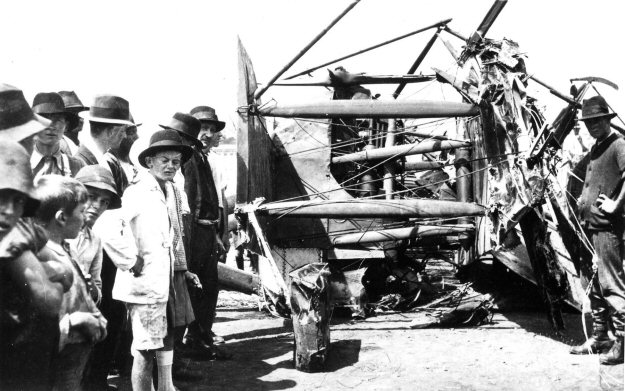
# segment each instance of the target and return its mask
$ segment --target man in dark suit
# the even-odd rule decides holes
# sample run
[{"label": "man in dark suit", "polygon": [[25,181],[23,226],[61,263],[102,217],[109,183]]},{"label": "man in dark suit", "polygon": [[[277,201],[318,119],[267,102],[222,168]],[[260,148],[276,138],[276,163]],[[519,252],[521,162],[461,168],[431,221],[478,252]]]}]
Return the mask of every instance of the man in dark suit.
[{"label": "man in dark suit", "polygon": [[192,156],[182,169],[185,181],[185,188],[191,212],[189,221],[187,225],[188,259],[189,270],[197,274],[203,287],[202,292],[196,292],[192,296],[192,302],[196,320],[189,326],[187,334],[187,344],[211,358],[229,358],[228,354],[215,347],[213,343],[212,325],[214,321],[219,290],[217,264],[219,259],[218,242],[218,226],[220,218],[219,200],[210,165],[207,158],[202,152],[202,144],[197,137],[200,132],[201,124],[199,120],[188,114],[176,113],[168,125],[160,125],[164,128],[176,130],[182,137],[184,143],[194,148]]}]

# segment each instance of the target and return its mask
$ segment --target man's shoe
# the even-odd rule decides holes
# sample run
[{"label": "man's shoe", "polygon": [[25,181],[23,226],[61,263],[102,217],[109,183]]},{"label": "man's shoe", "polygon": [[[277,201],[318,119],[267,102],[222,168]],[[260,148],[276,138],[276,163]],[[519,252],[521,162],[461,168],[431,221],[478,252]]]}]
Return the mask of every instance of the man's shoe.
[{"label": "man's shoe", "polygon": [[215,345],[225,344],[225,339],[221,336],[217,335],[213,332],[211,330],[210,334],[210,338],[212,338],[212,343]]},{"label": "man's shoe", "polygon": [[606,354],[601,354],[599,358],[601,364],[606,365],[611,365],[624,364],[623,336],[617,338],[612,347]]},{"label": "man's shoe", "polygon": [[174,364],[172,368],[172,376],[174,380],[190,381],[201,380],[203,377],[203,372],[199,370],[191,368],[183,363]]},{"label": "man's shoe", "polygon": [[595,336],[591,336],[586,342],[581,345],[570,347],[570,354],[581,355],[595,354],[608,352],[613,346],[614,342],[608,338],[606,339],[602,338],[600,339]]}]

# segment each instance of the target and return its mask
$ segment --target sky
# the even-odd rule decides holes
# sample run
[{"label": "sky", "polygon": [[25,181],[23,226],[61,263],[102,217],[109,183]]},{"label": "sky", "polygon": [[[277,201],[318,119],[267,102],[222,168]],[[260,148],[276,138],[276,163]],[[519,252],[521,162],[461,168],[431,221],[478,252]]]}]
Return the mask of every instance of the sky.
[{"label": "sky", "polygon": [[[266,82],[349,4],[352,0],[317,0],[145,1],[115,0],[96,2],[67,0],[47,1],[24,0],[17,2],[4,2],[0,8],[5,16],[0,28],[0,69],[1,81],[22,88],[30,103],[37,92],[75,90],[87,106],[97,93],[111,93],[125,97],[136,120],[145,124],[139,131],[144,139],[177,111],[187,112],[196,105],[209,105],[216,108],[220,119],[227,123],[226,133],[233,133],[237,117],[236,109],[237,73],[236,43],[239,36],[251,57],[259,82]],[[569,78],[584,76],[603,76],[625,88],[623,45],[623,5],[617,0],[595,0],[591,2],[578,0],[510,0],[487,35],[496,39],[506,37],[516,41],[527,54],[527,71],[564,92],[569,90]],[[450,17],[450,27],[467,36],[473,32],[492,4],[492,0],[363,0],[291,68],[287,75]],[[341,63],[350,71],[377,74],[402,74],[406,72],[431,35],[430,31]],[[273,86],[263,97],[264,102],[273,99],[285,103],[304,99],[320,91]],[[432,66],[445,69],[453,66],[453,60],[441,42],[437,42],[418,72],[429,74]],[[547,109],[547,118],[552,120],[564,104],[537,85],[530,85],[530,91]],[[624,93],[599,84],[600,90],[617,111],[625,113]],[[442,95],[444,99],[459,99],[433,82],[426,96]],[[419,99],[421,84],[406,88],[400,99]],[[392,87],[371,87],[386,100]],[[459,50],[463,42],[451,36],[442,34]],[[321,70],[312,75],[323,79],[325,70]]]}]

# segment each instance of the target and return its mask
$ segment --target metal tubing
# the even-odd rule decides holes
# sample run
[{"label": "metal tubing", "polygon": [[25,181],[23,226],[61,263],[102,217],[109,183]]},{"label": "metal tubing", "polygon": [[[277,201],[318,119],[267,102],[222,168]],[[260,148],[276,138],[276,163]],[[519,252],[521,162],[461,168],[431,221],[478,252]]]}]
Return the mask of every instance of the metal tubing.
[{"label": "metal tubing", "polygon": [[340,14],[323,30],[303,49],[286,65],[264,86],[255,92],[254,97],[255,99],[259,99],[274,82],[281,76],[314,45],[339,21],[354,7],[361,1],[359,0],[355,0]]},{"label": "metal tubing", "polygon": [[480,111],[476,105],[456,102],[434,101],[390,101],[368,100],[331,100],[297,105],[278,105],[260,108],[257,112],[263,116],[291,118],[295,117],[300,118],[431,118],[468,117],[478,115]]},{"label": "metal tubing", "polygon": [[[394,188],[395,180],[394,178],[395,174],[395,167],[394,162],[390,161],[384,164],[384,179],[383,186],[385,194],[387,200],[393,199]],[[396,119],[389,119],[387,131],[387,136],[385,142],[386,149],[395,145],[395,135],[397,131],[396,126]]]},{"label": "metal tubing", "polygon": [[484,216],[488,210],[484,207],[474,203],[465,203],[454,201],[426,199],[396,200],[350,199],[348,200],[322,200],[278,202],[262,205],[257,208],[257,213],[281,217],[339,218],[378,218],[387,217],[410,218],[456,218],[464,216]]},{"label": "metal tubing", "polygon": [[332,163],[337,164],[351,162],[358,162],[376,160],[381,160],[395,157],[399,157],[439,151],[471,146],[471,142],[455,141],[451,140],[447,141],[443,140],[426,140],[419,143],[400,145],[372,150],[364,150],[359,152],[337,156],[332,158]]},{"label": "metal tubing", "polygon": [[276,82],[273,86],[315,86],[330,87],[356,85],[379,84],[394,84],[403,82],[406,83],[417,83],[428,82],[436,79],[436,75],[354,75],[350,80],[333,83],[328,80],[306,82],[308,81]]},{"label": "metal tubing", "polygon": [[430,29],[442,26],[446,26],[453,19],[449,18],[426,27],[422,28],[392,39],[372,46],[347,55],[327,62],[325,63],[290,76],[284,80],[289,80],[294,78],[300,76],[307,74],[331,64],[341,61],[386,45],[397,41],[416,34],[426,31]]},{"label": "metal tubing", "polygon": [[[439,35],[443,28],[442,26],[439,26],[434,34],[423,49],[420,54],[411,67],[407,73],[408,74],[414,74],[436,41]],[[406,86],[406,83],[402,82],[398,86],[393,94],[393,98],[396,99]]]},{"label": "metal tubing", "polygon": [[418,161],[414,162],[406,162],[404,166],[404,171],[423,171],[428,170],[439,169],[444,166],[444,162],[436,161]]},{"label": "metal tubing", "polygon": [[413,239],[417,238],[445,236],[457,234],[466,234],[474,231],[474,226],[470,224],[457,224],[455,225],[445,225],[441,226],[433,225],[417,225],[413,227],[398,228],[347,234],[334,237],[331,240],[334,245],[341,245],[365,243],[391,241],[407,239]]}]

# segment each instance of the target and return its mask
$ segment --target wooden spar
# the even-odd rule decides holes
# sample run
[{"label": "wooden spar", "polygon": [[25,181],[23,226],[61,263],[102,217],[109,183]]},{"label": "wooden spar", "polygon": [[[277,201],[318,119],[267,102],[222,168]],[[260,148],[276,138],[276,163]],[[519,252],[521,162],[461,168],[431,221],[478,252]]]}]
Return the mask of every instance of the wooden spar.
[{"label": "wooden spar", "polygon": [[439,169],[444,166],[444,162],[438,161],[418,161],[414,162],[406,162],[404,168],[405,171],[423,171],[428,170]]},{"label": "wooden spar", "polygon": [[429,134],[427,133],[416,131],[401,131],[402,134],[415,136],[421,138],[429,139],[444,140],[450,140],[448,137],[440,135]]},{"label": "wooden spar", "polygon": [[289,105],[277,105],[258,109],[258,113],[262,116],[297,118],[432,118],[465,117],[479,115],[478,106],[464,103],[439,101],[390,101],[368,100],[331,100],[312,103]]},{"label": "wooden spar", "polygon": [[445,31],[451,35],[452,35],[464,41],[466,41],[469,39],[458,32],[452,29],[445,25],[444,30]]},{"label": "wooden spar", "polygon": [[533,75],[529,75],[528,77],[533,80],[537,83],[548,89],[550,93],[559,98],[565,101],[570,104],[580,107],[582,105],[578,102],[577,102],[572,98],[558,91],[554,88],[537,78]]},{"label": "wooden spar", "polygon": [[[410,74],[414,74],[436,41],[440,33],[444,27],[443,26],[439,26],[434,34],[423,49],[407,73]],[[398,86],[392,96],[396,99],[406,86],[406,83],[402,82]]]},{"label": "wooden spar", "polygon": [[359,152],[337,156],[332,158],[332,163],[339,164],[337,163],[356,162],[387,159],[394,157],[398,158],[404,156],[419,154],[471,146],[470,142],[458,141],[425,140],[418,143],[411,144],[399,145],[371,150],[364,150]]},{"label": "wooden spar", "polygon": [[260,294],[260,289],[261,283],[258,275],[250,272],[244,271],[218,262],[218,270],[219,284],[225,288],[248,294]]},{"label": "wooden spar", "polygon": [[321,218],[366,218],[387,217],[410,218],[455,218],[465,216],[484,216],[487,210],[485,207],[472,203],[464,203],[455,201],[424,199],[394,200],[349,199],[351,200],[321,200],[277,202],[258,206],[257,210],[258,214],[266,214],[272,216]]},{"label": "wooden spar", "polygon": [[403,35],[355,52],[339,58],[329,61],[325,63],[303,71],[285,78],[285,80],[289,80],[302,75],[308,74],[316,70],[343,60],[348,59],[357,55],[362,54],[375,49],[400,40],[413,35],[426,31],[430,29],[435,28],[446,25],[453,20],[450,18],[428,26],[408,33]]},{"label": "wooden spar", "polygon": [[436,79],[436,75],[355,75],[348,81],[333,82],[329,80],[315,81],[300,81],[278,82],[274,83],[274,86],[318,86],[329,87],[355,85],[380,84],[394,84],[403,82],[406,83],[417,83],[428,82]]},{"label": "wooden spar", "polygon": [[500,13],[507,3],[508,0],[495,0],[491,8],[485,16],[483,20],[478,27],[474,35],[474,36],[478,35],[478,39],[485,37],[488,31],[493,24]]},{"label": "wooden spar", "polygon": [[354,7],[361,1],[359,0],[354,0],[346,9],[340,14],[323,30],[303,49],[286,65],[265,85],[257,91],[255,92],[254,97],[255,99],[259,99],[274,82],[280,77],[315,44],[337,23]]},{"label": "wooden spar", "polygon": [[[390,161],[384,164],[384,178],[383,185],[385,196],[387,200],[393,199],[394,187],[395,182],[394,178],[395,174],[395,167],[394,162]],[[386,149],[395,145],[395,135],[397,131],[396,127],[396,123],[395,119],[390,119],[388,123],[387,135],[385,142]]]},{"label": "wooden spar", "polygon": [[417,225],[413,227],[398,228],[347,234],[334,237],[331,240],[334,245],[341,245],[365,243],[391,241],[407,239],[412,239],[424,237],[437,237],[458,234],[466,234],[474,231],[474,226],[470,224],[457,224],[455,225],[444,225],[440,226],[434,225]]}]

